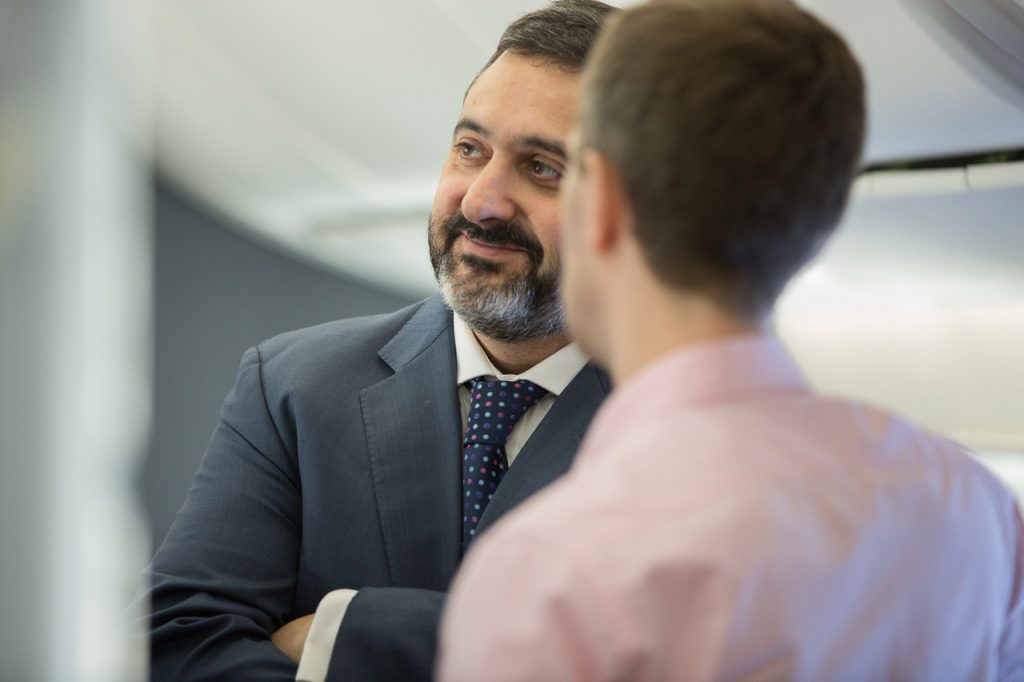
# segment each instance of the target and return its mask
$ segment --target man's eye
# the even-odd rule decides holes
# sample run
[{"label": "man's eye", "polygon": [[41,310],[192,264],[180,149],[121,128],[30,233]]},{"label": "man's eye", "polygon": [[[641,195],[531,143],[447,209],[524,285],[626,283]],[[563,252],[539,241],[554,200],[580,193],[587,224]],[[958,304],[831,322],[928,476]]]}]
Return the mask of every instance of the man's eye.
[{"label": "man's eye", "polygon": [[465,142],[459,142],[454,145],[455,149],[459,156],[467,158],[475,157],[480,155],[480,150],[472,144]]},{"label": "man's eye", "polygon": [[529,166],[530,172],[534,174],[535,176],[545,180],[560,180],[563,172],[541,161],[535,160],[530,162]]}]

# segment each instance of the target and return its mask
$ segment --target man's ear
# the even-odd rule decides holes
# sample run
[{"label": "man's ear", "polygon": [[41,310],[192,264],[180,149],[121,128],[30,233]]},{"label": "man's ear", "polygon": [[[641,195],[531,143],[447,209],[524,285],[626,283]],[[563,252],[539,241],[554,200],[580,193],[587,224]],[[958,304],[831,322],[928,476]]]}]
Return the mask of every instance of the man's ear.
[{"label": "man's ear", "polygon": [[592,245],[599,254],[608,254],[619,246],[630,228],[631,220],[631,211],[627,193],[620,174],[614,164],[600,151],[590,148],[584,151],[581,160],[584,168],[583,179],[587,183],[586,194],[590,203],[589,211],[593,219],[592,223],[593,231],[591,235]]}]

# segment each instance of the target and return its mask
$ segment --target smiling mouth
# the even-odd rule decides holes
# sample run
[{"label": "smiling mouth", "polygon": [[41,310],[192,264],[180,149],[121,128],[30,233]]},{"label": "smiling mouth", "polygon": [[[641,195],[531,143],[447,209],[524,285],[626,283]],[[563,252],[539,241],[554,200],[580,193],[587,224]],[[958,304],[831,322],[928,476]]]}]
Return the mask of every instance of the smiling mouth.
[{"label": "smiling mouth", "polygon": [[526,253],[526,249],[510,244],[496,244],[488,242],[483,242],[464,234],[462,235],[471,246],[471,250],[474,254],[485,255],[492,254],[498,256],[515,252]]}]

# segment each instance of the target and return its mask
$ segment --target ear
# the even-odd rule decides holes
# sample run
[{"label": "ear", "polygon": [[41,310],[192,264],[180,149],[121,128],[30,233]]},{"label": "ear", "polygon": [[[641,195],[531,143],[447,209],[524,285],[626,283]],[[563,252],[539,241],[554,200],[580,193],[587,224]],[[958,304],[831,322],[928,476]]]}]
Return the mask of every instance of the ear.
[{"label": "ear", "polygon": [[629,231],[632,217],[627,192],[618,169],[605,155],[595,149],[589,148],[583,152],[581,160],[584,170],[582,176],[587,184],[586,194],[590,203],[589,210],[593,230],[591,234],[592,246],[598,253],[606,255],[618,248]]}]

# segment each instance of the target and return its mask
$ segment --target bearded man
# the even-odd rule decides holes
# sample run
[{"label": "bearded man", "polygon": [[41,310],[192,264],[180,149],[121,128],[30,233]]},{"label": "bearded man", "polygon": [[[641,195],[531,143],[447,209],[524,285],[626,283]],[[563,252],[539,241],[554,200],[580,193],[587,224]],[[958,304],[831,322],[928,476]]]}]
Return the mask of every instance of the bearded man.
[{"label": "bearded man", "polygon": [[513,23],[467,92],[442,171],[429,222],[430,252],[441,294],[393,314],[340,321],[279,336],[248,350],[187,500],[152,563],[152,680],[223,680],[429,680],[434,664],[437,624],[446,589],[468,545],[502,515],[566,471],[591,418],[610,386],[606,376],[587,363],[567,332],[558,296],[559,184],[565,165],[566,138],[576,117],[582,62],[610,6],[591,0],[560,0]]}]

